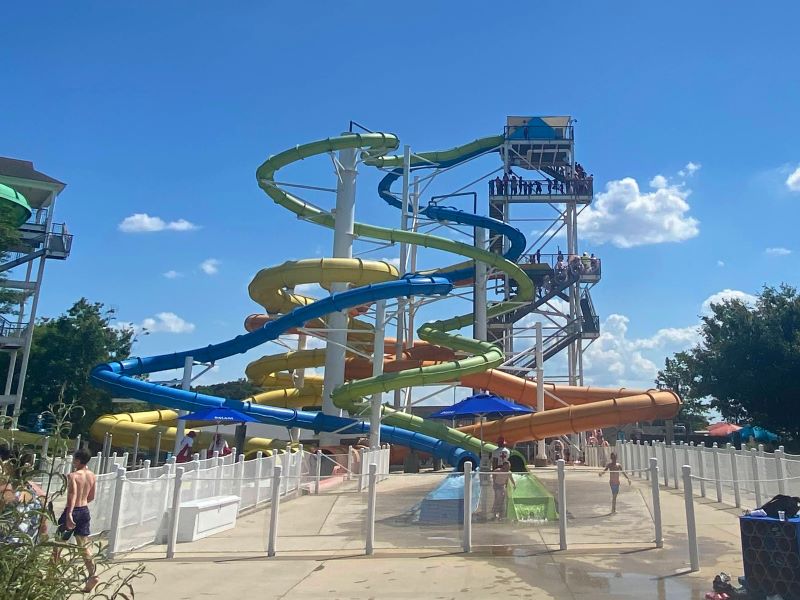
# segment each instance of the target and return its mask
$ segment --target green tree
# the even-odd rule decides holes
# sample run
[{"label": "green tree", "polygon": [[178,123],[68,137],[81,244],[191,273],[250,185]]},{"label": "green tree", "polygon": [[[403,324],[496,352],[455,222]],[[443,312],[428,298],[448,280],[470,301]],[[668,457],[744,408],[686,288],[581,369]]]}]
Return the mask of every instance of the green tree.
[{"label": "green tree", "polygon": [[[8,208],[0,206],[0,263],[6,262],[9,258],[10,253],[19,246],[20,240],[20,235],[18,229],[14,226],[10,210]],[[8,278],[9,271],[0,272],[0,315],[4,315],[8,314],[17,315],[17,306],[23,298],[21,292],[5,287],[5,282]]]},{"label": "green tree", "polygon": [[684,396],[695,401],[709,397],[709,405],[728,420],[756,424],[796,440],[800,439],[800,350],[800,298],[795,288],[782,283],[778,288],[765,286],[752,306],[738,299],[729,299],[711,306],[711,314],[702,318],[700,343],[690,350],[675,356],[659,374],[658,381],[677,383]]},{"label": "green tree", "polygon": [[232,381],[194,387],[193,390],[199,393],[234,399],[242,399],[253,395],[262,392],[264,389],[251,383],[247,379],[242,378]]},{"label": "green tree", "polygon": [[112,360],[120,360],[129,357],[134,338],[134,331],[129,328],[114,327],[114,310],[105,308],[103,304],[81,298],[64,314],[52,319],[44,318],[38,322],[34,332],[22,407],[24,415],[35,415],[46,410],[48,406],[62,396],[68,401],[73,401],[83,409],[82,416],[73,422],[74,428],[73,435],[80,433],[85,437],[91,424],[98,416],[112,411],[111,394],[91,385],[89,381],[89,373],[94,366]]},{"label": "green tree", "polygon": [[690,431],[700,430],[708,426],[709,399],[702,397],[695,397],[693,372],[691,366],[691,356],[685,352],[680,352],[675,354],[673,358],[666,358],[664,370],[659,372],[655,382],[658,388],[672,390],[679,394],[682,400],[681,410],[676,420],[685,423]]}]

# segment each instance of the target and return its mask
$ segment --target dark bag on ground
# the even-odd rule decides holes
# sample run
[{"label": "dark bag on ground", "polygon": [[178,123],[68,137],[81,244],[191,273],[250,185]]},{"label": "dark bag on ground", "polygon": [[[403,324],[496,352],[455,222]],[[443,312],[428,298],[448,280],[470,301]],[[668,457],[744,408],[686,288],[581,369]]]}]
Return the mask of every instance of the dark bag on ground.
[{"label": "dark bag on ground", "polygon": [[800,511],[800,497],[794,497],[778,494],[760,508],[766,512],[767,516],[774,518],[778,518],[778,511],[784,511],[786,519],[795,517]]}]

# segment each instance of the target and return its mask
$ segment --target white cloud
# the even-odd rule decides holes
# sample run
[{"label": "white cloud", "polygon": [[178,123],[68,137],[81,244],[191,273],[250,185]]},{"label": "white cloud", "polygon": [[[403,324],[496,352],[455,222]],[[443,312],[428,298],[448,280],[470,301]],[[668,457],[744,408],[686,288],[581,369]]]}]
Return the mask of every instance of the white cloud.
[{"label": "white cloud", "polygon": [[701,164],[690,161],[684,168],[678,171],[678,175],[682,177],[687,177],[691,176],[703,166]]},{"label": "white cloud", "polygon": [[198,226],[184,219],[167,222],[156,216],[151,216],[146,213],[137,213],[123,219],[118,226],[119,230],[128,233],[132,233],[155,232],[167,230],[178,231],[188,231],[198,229]]},{"label": "white cloud", "polygon": [[721,260],[717,260],[717,266],[720,267],[725,267],[725,262]]},{"label": "white cloud", "polygon": [[786,256],[791,254],[792,252],[791,250],[783,247],[770,247],[765,249],[765,254],[772,256]]},{"label": "white cloud", "polygon": [[667,187],[668,185],[667,179],[662,175],[658,174],[651,179],[649,183],[650,187],[657,189],[662,189]]},{"label": "white cloud", "polygon": [[214,275],[218,273],[221,262],[219,259],[210,258],[200,263],[200,268],[205,274],[210,275]]},{"label": "white cloud", "polygon": [[722,303],[726,300],[739,300],[748,305],[753,305],[756,301],[756,297],[753,295],[739,290],[725,289],[708,297],[702,304],[701,309],[703,314],[710,314],[710,305]]},{"label": "white cloud", "polygon": [[399,268],[400,264],[400,258],[398,257],[391,258],[387,257],[381,257],[380,260],[388,263],[394,265],[394,266]]},{"label": "white cloud", "polygon": [[690,209],[687,199],[691,191],[680,185],[669,185],[651,192],[642,193],[636,180],[630,177],[606,183],[606,192],[598,193],[594,202],[578,216],[582,235],[592,243],[610,243],[621,248],[669,242],[681,242],[699,235],[699,222],[686,214]]},{"label": "white cloud", "polygon": [[796,192],[800,192],[800,166],[799,166],[791,173],[790,173],[785,182],[785,184],[790,191]]},{"label": "white cloud", "polygon": [[165,278],[169,279],[173,279],[184,276],[183,275],[183,274],[174,270],[170,270],[162,274]]},{"label": "white cloud", "polygon": [[155,317],[149,317],[143,320],[141,324],[137,329],[145,329],[151,333],[155,333],[159,332],[180,334],[183,333],[190,333],[194,331],[195,325],[186,321],[172,312],[162,312],[156,314]]}]

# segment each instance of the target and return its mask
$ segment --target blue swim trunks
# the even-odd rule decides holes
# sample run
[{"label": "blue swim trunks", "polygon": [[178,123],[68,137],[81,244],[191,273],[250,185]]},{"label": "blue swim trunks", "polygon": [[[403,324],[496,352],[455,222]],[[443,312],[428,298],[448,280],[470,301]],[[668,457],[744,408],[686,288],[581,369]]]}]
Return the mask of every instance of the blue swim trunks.
[{"label": "blue swim trunks", "polygon": [[612,493],[613,494],[615,495],[618,494],[620,488],[620,484],[618,483],[611,483],[610,485]]},{"label": "blue swim trunks", "polygon": [[72,513],[72,517],[75,524],[75,528],[71,530],[66,529],[66,510],[63,512],[58,521],[58,533],[64,541],[68,540],[74,533],[76,536],[87,537],[90,535],[90,522],[91,520],[88,506],[74,507]]}]

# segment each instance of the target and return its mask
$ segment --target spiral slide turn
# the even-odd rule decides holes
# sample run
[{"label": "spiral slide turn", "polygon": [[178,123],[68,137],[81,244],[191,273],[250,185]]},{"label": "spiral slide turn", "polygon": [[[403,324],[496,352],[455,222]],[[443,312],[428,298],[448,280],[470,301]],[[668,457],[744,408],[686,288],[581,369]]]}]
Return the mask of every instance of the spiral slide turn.
[{"label": "spiral slide turn", "polygon": [[[286,388],[269,391],[244,401],[221,398],[165,387],[134,378],[138,375],[180,368],[188,355],[201,362],[211,362],[246,351],[294,329],[316,323],[332,311],[349,310],[380,300],[412,295],[416,296],[447,295],[455,282],[471,276],[475,259],[485,263],[519,282],[518,294],[509,301],[492,305],[487,312],[490,318],[504,313],[533,298],[533,283],[514,262],[525,247],[524,236],[503,222],[433,205],[422,210],[430,218],[483,227],[510,238],[510,248],[504,257],[438,236],[355,223],[354,235],[392,242],[401,242],[455,253],[472,260],[431,274],[413,274],[399,279],[396,269],[384,262],[341,259],[295,261],[259,272],[249,287],[251,296],[276,318],[261,319],[255,330],[222,343],[175,354],[133,359],[101,365],[92,370],[92,381],[120,395],[138,398],[162,406],[191,410],[224,405],[248,413],[263,423],[321,431],[337,431],[345,435],[365,435],[370,427],[361,421],[290,408],[317,404],[320,387],[313,377],[308,378],[303,389]],[[503,362],[502,352],[493,345],[452,333],[472,323],[472,313],[425,324],[417,331],[423,343],[415,342],[404,361],[388,362],[385,374],[346,382],[331,394],[335,404],[356,416],[369,409],[363,398],[377,392],[388,392],[398,388],[456,381],[490,389],[502,381],[522,403],[530,400],[531,382],[490,370]],[[583,430],[599,426],[673,416],[679,405],[678,397],[668,392],[654,392],[607,400],[578,407],[579,402],[601,397],[590,394],[573,397],[576,405],[535,415],[496,422],[487,432],[501,431],[512,441]],[[360,148],[367,163],[385,167],[396,167],[401,157],[383,155],[398,146],[397,138],[388,134],[352,134],[302,145],[269,158],[256,172],[260,187],[278,204],[304,219],[333,229],[334,217],[279,188],[274,182],[275,171],[295,161],[347,148]],[[467,430],[460,431],[384,407],[381,439],[426,452],[456,465],[477,455],[481,443]],[[259,371],[268,385],[286,385],[288,378],[277,371],[320,365],[320,351],[307,351],[283,357],[266,357],[248,366],[248,376],[257,379]],[[486,138],[450,151],[421,155],[412,166],[449,166],[497,147],[503,137]],[[316,301],[290,291],[300,283],[349,282],[354,288]],[[95,437],[111,425],[118,431],[128,431],[150,419],[102,417],[91,431]],[[381,182],[380,195],[392,205],[396,202],[389,189],[397,174],[396,169]],[[370,343],[369,327],[353,324],[362,343]],[[349,377],[358,366],[358,359],[350,359]],[[166,411],[157,423],[174,418],[174,412]],[[258,440],[258,446],[273,447],[271,440]]]}]

